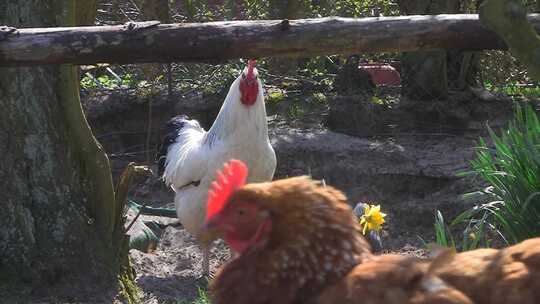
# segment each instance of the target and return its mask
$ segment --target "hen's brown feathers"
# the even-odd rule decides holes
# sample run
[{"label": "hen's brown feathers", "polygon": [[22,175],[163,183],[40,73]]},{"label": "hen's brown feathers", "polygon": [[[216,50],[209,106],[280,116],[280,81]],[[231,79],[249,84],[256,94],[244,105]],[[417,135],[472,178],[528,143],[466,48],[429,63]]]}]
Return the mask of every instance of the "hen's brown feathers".
[{"label": "hen's brown feathers", "polygon": [[455,304],[459,303],[464,304],[472,303],[469,298],[451,286],[429,273],[429,261],[407,256],[395,255],[384,255],[357,266],[341,280],[333,286],[326,288],[323,293],[311,303],[316,304],[328,304],[332,303],[349,304],[357,303],[368,304],[402,304],[411,303]]},{"label": "hen's brown feathers", "polygon": [[326,289],[314,303],[320,304],[335,303],[378,303],[382,304],[399,303],[462,303],[491,304],[528,304],[537,303],[540,298],[540,238],[528,240],[514,246],[499,250],[493,249],[482,249],[456,254],[448,251],[431,260],[425,260],[409,257],[391,255],[381,256],[357,266],[334,286]]},{"label": "hen's brown feathers", "polygon": [[437,275],[471,297],[477,304],[488,303],[497,304],[518,303],[522,304],[537,303],[540,298],[540,238],[531,239],[510,247],[498,250],[492,249],[481,249],[458,254],[450,262],[443,265],[435,271]]},{"label": "hen's brown feathers", "polygon": [[[324,187],[306,177],[297,177],[270,183],[250,184],[237,191],[231,198],[230,204],[240,201],[250,201],[261,206],[270,213],[273,223],[269,238],[264,248],[251,248],[239,258],[232,261],[223,267],[212,286],[212,291],[219,303],[291,303],[304,300],[318,293],[323,287],[334,283],[362,261],[371,257],[369,245],[360,235],[360,228],[343,194],[331,187]],[[250,284],[249,289],[242,288],[241,294],[235,294],[232,289]]]}]

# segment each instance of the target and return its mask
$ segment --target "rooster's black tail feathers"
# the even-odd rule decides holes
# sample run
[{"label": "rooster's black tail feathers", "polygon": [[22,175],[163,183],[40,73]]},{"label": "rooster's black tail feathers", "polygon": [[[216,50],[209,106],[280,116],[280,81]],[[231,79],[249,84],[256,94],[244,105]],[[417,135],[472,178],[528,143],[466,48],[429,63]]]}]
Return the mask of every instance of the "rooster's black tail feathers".
[{"label": "rooster's black tail feathers", "polygon": [[158,165],[158,176],[162,176],[164,172],[165,168],[166,159],[169,148],[176,140],[180,131],[185,125],[189,118],[185,115],[179,115],[174,117],[167,122],[165,126],[165,135],[162,139],[157,151],[156,161]]}]

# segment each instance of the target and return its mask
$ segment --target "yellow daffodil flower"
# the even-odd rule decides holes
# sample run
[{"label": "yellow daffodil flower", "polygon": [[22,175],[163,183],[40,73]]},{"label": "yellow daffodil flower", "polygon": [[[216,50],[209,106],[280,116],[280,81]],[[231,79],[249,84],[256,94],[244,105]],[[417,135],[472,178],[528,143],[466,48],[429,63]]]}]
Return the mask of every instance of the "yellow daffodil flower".
[{"label": "yellow daffodil flower", "polygon": [[385,221],[384,218],[387,214],[380,212],[380,205],[375,205],[377,206],[366,204],[365,209],[364,207],[364,212],[360,219],[360,224],[363,228],[363,234],[365,235],[367,231],[373,230],[377,231],[381,229]]}]

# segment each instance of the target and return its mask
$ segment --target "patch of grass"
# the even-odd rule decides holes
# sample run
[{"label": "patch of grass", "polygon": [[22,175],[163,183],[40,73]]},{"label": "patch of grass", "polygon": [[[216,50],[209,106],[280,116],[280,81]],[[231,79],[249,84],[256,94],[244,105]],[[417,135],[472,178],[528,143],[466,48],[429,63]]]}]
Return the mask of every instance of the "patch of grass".
[{"label": "patch of grass", "polygon": [[122,87],[132,87],[135,83],[132,73],[127,73],[122,75],[117,78],[106,74],[98,76],[99,77],[94,77],[90,74],[86,75],[81,79],[80,84],[83,89],[94,89],[99,88],[112,89],[116,89]]},{"label": "patch of grass", "polygon": [[438,245],[446,247],[450,247],[455,248],[455,243],[453,238],[449,230],[449,227],[445,224],[444,219],[441,212],[437,209],[434,227],[435,229],[435,240]]},{"label": "patch of grass", "polygon": [[211,304],[208,294],[207,290],[203,288],[199,287],[198,290],[198,298],[192,301],[185,300],[181,300],[175,303],[176,304]]},{"label": "patch of grass", "polygon": [[266,98],[266,102],[274,105],[284,100],[286,96],[286,94],[281,90],[272,90],[271,92],[270,90]]},{"label": "patch of grass", "polygon": [[[441,212],[437,209],[434,227],[435,227],[435,243],[440,246],[453,248],[457,251],[464,251],[473,250],[479,248],[487,248],[491,247],[491,241],[486,235],[486,220],[485,216],[479,220],[470,217],[470,212],[473,210],[468,210],[460,215],[449,224],[445,223],[444,218]],[[461,241],[453,236],[453,232],[459,228],[460,226],[462,231]]]},{"label": "patch of grass", "polygon": [[287,114],[290,118],[295,119],[301,118],[305,113],[305,109],[303,109],[301,105],[297,102],[293,102],[289,108]]},{"label": "patch of grass", "polygon": [[93,89],[97,88],[97,83],[91,78],[87,76],[85,76],[81,79],[80,84],[81,88],[86,89]]},{"label": "patch of grass", "polygon": [[323,104],[327,102],[327,98],[325,94],[318,92],[320,93],[314,93],[313,96],[313,100],[318,103]]},{"label": "patch of grass", "polygon": [[505,94],[509,96],[520,96],[532,98],[532,97],[536,98],[540,98],[540,85],[538,84],[530,85],[532,84],[522,84],[517,82],[513,82],[507,83],[502,86],[496,86],[489,82],[484,83],[484,85],[488,90],[496,92],[500,92]]},{"label": "patch of grass", "polygon": [[377,96],[372,96],[371,98],[371,102],[376,105],[385,105],[385,101]]}]

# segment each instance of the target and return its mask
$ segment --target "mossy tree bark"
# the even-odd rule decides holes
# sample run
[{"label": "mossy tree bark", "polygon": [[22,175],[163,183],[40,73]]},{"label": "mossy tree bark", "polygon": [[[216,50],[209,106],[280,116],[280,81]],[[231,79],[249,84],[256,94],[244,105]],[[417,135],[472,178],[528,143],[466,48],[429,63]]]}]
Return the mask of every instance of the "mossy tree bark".
[{"label": "mossy tree bark", "polygon": [[508,46],[511,53],[526,66],[530,76],[536,81],[540,81],[540,38],[533,27],[527,20],[527,10],[524,6],[521,0],[485,0],[480,7],[480,21],[487,27],[500,35]]},{"label": "mossy tree bark", "polygon": [[[127,257],[127,240],[124,234],[123,206],[115,201],[114,190],[107,156],[92,134],[80,105],[77,71],[73,65],[15,68],[0,68],[0,143],[0,181],[0,190],[3,194],[2,215],[0,219],[0,291],[30,291],[33,296],[51,296],[52,291],[59,292],[55,297],[63,297],[62,292],[71,293],[81,286],[115,286],[118,277],[129,278],[130,272]],[[78,23],[88,24],[94,15],[95,5],[86,0],[75,1],[67,0],[34,1],[30,0],[8,0],[0,2],[0,23],[18,27],[72,26]],[[73,288],[55,289],[65,283]]]}]

